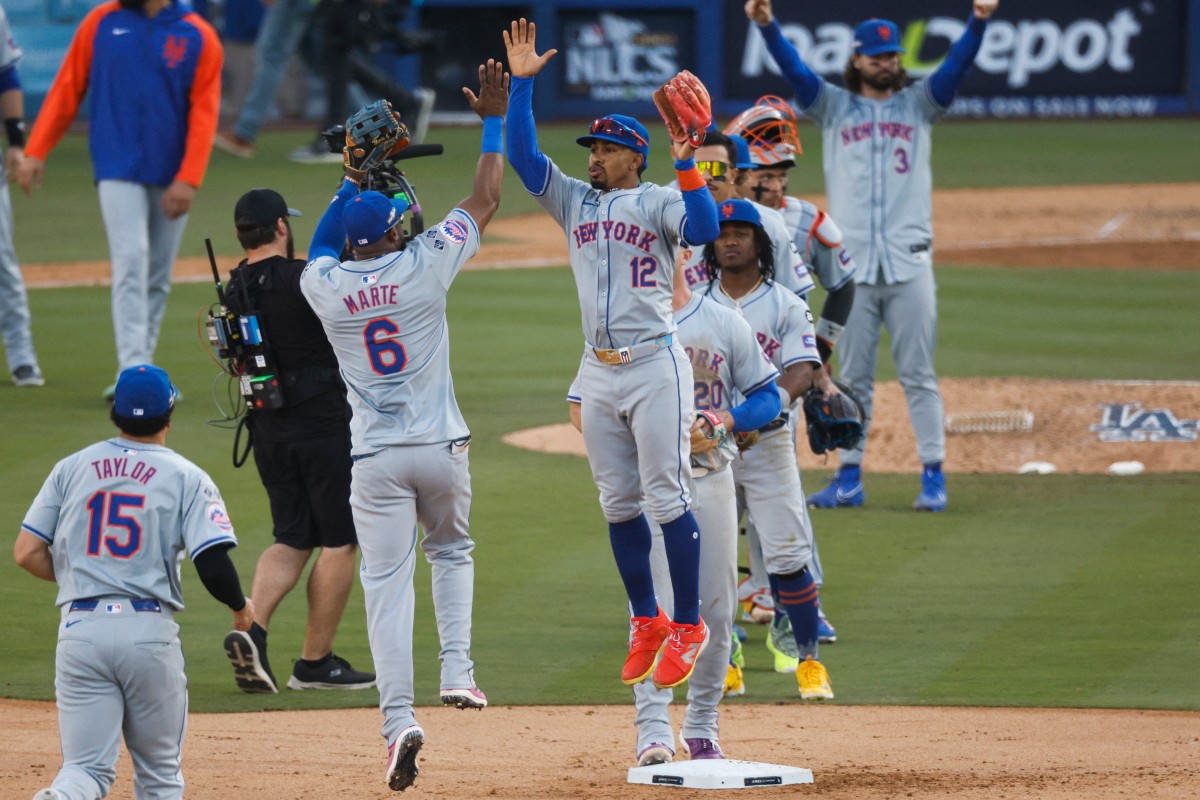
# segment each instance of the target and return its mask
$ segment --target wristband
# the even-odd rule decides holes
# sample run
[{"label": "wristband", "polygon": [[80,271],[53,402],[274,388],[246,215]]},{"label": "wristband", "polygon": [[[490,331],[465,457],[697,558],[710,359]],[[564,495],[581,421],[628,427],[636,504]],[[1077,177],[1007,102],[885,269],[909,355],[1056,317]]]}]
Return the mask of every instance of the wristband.
[{"label": "wristband", "polygon": [[845,326],[830,321],[823,316],[818,321],[815,327],[815,333],[818,338],[823,339],[829,344],[831,348],[835,347],[840,337],[845,329]]},{"label": "wristband", "polygon": [[693,157],[683,160],[676,160],[675,165],[680,191],[689,191],[706,188],[707,185],[702,175],[696,167]]},{"label": "wristband", "polygon": [[481,147],[481,153],[503,153],[503,118],[498,116],[483,118],[483,133]]},{"label": "wristband", "polygon": [[9,148],[24,148],[26,142],[25,129],[25,122],[20,118],[6,118],[4,121],[6,136]]}]

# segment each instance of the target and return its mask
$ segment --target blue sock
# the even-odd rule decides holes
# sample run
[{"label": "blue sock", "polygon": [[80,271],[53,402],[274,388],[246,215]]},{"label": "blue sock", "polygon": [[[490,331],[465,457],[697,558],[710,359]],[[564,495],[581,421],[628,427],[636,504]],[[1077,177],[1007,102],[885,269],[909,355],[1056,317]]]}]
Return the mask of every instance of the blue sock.
[{"label": "blue sock", "polygon": [[802,658],[808,655],[817,656],[817,641],[819,592],[809,571],[805,569],[800,572],[785,576],[771,576],[773,585],[777,590],[777,609],[782,605],[782,610],[790,619],[798,648]]},{"label": "blue sock", "polygon": [[674,622],[693,625],[699,621],[699,575],[700,541],[698,525],[691,511],[685,511],[683,515],[672,521],[661,525],[674,594]]},{"label": "blue sock", "polygon": [[617,523],[609,523],[610,542],[618,570],[621,576],[634,616],[655,617],[658,611],[650,565],[651,531],[643,513],[632,519]]}]

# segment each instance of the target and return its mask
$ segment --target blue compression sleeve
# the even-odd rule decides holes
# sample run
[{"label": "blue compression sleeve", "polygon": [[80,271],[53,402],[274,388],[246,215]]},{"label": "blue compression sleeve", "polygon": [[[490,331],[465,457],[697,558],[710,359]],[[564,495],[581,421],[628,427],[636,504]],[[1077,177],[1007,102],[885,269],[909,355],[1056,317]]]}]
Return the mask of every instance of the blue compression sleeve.
[{"label": "blue compression sleeve", "polygon": [[733,431],[740,431],[757,430],[778,417],[782,409],[782,401],[774,382],[768,382],[747,396],[744,402],[730,409],[730,413],[734,419]]},{"label": "blue compression sleeve", "polygon": [[20,89],[21,85],[18,72],[14,66],[0,72],[0,93],[15,89]]},{"label": "blue compression sleeve", "polygon": [[960,83],[970,69],[980,48],[987,21],[972,15],[963,34],[951,47],[943,62],[933,74],[928,77],[930,94],[941,107],[948,107],[951,103]]},{"label": "blue compression sleeve", "polygon": [[342,217],[344,204],[351,198],[358,194],[359,186],[345,179],[318,223],[308,253],[309,262],[321,256],[328,256],[339,260],[345,240],[345,235]]},{"label": "blue compression sleeve", "polygon": [[784,35],[777,19],[765,26],[757,26],[766,43],[768,51],[778,64],[784,76],[792,87],[801,108],[809,108],[815,101],[822,87],[822,79],[801,60],[798,53]]},{"label": "blue compression sleeve", "polygon": [[506,117],[507,139],[506,143],[508,160],[528,191],[539,195],[545,188],[550,160],[539,151],[532,109],[532,95],[534,78],[515,77],[511,78],[509,103]]},{"label": "blue compression sleeve", "polygon": [[[684,224],[681,233],[685,241],[692,245],[702,245],[715,241],[720,233],[716,204],[711,193],[706,186],[681,192],[685,206]],[[690,158],[685,161],[675,161],[676,171],[689,171],[695,168],[694,159]]]}]

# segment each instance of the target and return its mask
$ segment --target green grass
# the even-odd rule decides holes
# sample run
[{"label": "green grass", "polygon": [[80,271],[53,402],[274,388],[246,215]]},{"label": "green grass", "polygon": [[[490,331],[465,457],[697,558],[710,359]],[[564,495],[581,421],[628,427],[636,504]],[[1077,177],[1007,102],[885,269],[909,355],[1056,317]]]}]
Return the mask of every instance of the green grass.
[{"label": "green grass", "polygon": [[[1195,120],[1157,120],[1153,121],[944,122],[935,127],[933,155],[934,180],[938,188],[1040,185],[1200,181],[1200,160],[1192,158]],[[341,174],[337,165],[296,165],[285,158],[291,148],[311,141],[311,132],[268,132],[259,139],[257,158],[245,161],[214,150],[204,186],[197,196],[181,249],[182,256],[204,256],[204,237],[212,238],[219,256],[240,254],[232,230],[232,210],[237,198],[251,187],[266,186],[276,189],[306,216],[292,222],[297,241],[305,245]],[[47,161],[45,186],[30,199],[15,191],[16,250],[23,264],[108,258],[84,135],[66,136]],[[445,144],[445,155],[404,162],[428,218],[439,218],[468,193],[479,148],[478,127],[435,128],[428,139]],[[583,174],[586,154],[574,141],[583,129],[577,122],[541,126],[541,149],[570,174]],[[819,132],[807,122],[799,129],[805,153],[790,177],[791,190],[800,193],[824,192]],[[538,211],[509,167],[500,215],[511,215]],[[656,146],[646,178],[663,184],[675,177],[657,129],[651,128]]]},{"label": "green grass", "polygon": [[[1100,476],[951,475],[952,506],[944,515],[917,515],[908,510],[915,488],[913,476],[870,474],[866,509],[813,513],[829,582],[822,594],[842,641],[822,649],[840,703],[949,704],[1199,708],[1200,607],[1193,579],[1200,564],[1193,520],[1199,477],[1189,472],[1115,480]],[[475,652],[480,682],[495,703],[625,703],[629,694],[614,677],[624,649],[624,601],[586,461],[517,450],[500,443],[505,431],[565,420],[564,395],[577,363],[580,333],[573,282],[567,269],[465,272],[450,292],[452,355],[457,394],[473,433],[473,535],[478,544]],[[1193,311],[1200,303],[1200,282],[1193,271],[985,270],[939,265],[939,374],[1081,378],[1200,379],[1200,344]],[[34,392],[1,385],[0,518],[12,536],[47,472],[59,458],[112,432],[99,391],[112,380],[113,359],[107,288],[31,289],[34,331],[48,385]],[[169,444],[210,472],[222,490],[242,543],[234,557],[246,584],[271,535],[267,502],[254,468],[231,467],[232,434],[204,423],[219,416],[212,398],[217,371],[196,339],[196,315],[213,301],[211,286],[178,285],[170,302],[157,357],[185,392]],[[1180,125],[1165,123],[944,124],[938,131],[939,185],[1001,185],[1018,166],[990,169],[951,160],[960,145],[1021,142],[1036,163],[1061,135],[1076,141],[1082,163],[1072,179],[1083,181],[1108,153],[1108,140],[1140,129],[1149,139],[1178,143]],[[214,168],[189,225],[188,246],[196,252],[205,234],[227,236],[220,249],[234,252],[229,219],[234,198],[251,185],[274,185],[307,213],[296,230],[303,243],[333,184],[336,169],[292,166],[281,158],[304,134],[270,134],[253,163],[214,156]],[[104,257],[102,230],[88,228],[95,204],[79,137],[68,137],[50,160],[48,186],[32,201],[16,198],[19,253],[51,260]],[[235,690],[220,646],[230,618],[183,565],[187,611],[180,616],[194,711],[373,705],[375,692],[246,696]],[[0,558],[0,593],[7,644],[0,651],[0,696],[52,698],[56,589],[21,572],[6,555]],[[475,130],[447,130],[434,137],[471,157],[416,161],[421,200],[438,214],[465,194],[478,145]],[[419,559],[415,642],[418,703],[436,699],[437,649],[426,564]],[[796,701],[792,678],[771,673],[759,626],[750,628],[746,702]],[[299,652],[306,603],[299,588],[284,601],[272,627],[272,664],[282,676]],[[362,669],[370,666],[360,588],[355,585],[336,649]],[[1173,145],[1124,151],[1156,179],[1199,180],[1194,162],[1175,160],[1173,173],[1157,171]],[[573,127],[545,131],[545,149],[562,162],[581,154]],[[504,213],[535,210],[510,173]],[[882,354],[880,379],[895,378],[889,356]],[[825,474],[805,474],[806,486],[816,488]],[[807,163],[817,163],[810,135]]]}]

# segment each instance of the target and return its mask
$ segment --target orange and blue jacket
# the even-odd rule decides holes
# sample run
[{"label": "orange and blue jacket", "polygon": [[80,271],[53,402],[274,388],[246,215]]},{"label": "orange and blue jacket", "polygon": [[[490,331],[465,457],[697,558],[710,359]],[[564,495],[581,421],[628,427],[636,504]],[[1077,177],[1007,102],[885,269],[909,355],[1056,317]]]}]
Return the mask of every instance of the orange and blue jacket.
[{"label": "orange and blue jacket", "polygon": [[222,49],[215,30],[183,1],[174,0],[151,19],[138,10],[122,9],[118,2],[106,2],[93,9],[81,22],[36,120],[24,154],[44,160],[74,120],[86,94],[90,93],[89,141],[95,180],[125,180],[153,186],[166,186],[178,179],[199,188],[206,170],[218,122]]}]

